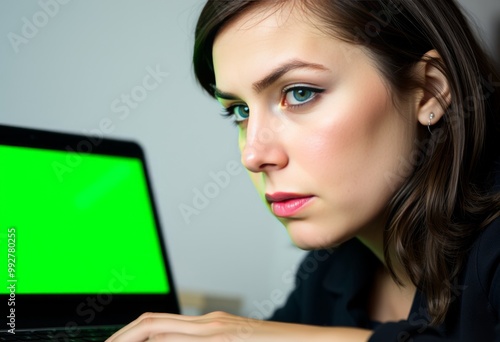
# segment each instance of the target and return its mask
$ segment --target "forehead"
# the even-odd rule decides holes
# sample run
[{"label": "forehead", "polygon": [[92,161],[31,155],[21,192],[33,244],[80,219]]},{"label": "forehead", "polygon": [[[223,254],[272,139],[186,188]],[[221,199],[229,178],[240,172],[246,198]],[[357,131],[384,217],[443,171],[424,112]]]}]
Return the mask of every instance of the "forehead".
[{"label": "forehead", "polygon": [[[321,64],[320,60],[325,56],[325,52],[333,52],[324,47],[326,43],[332,46],[341,42],[319,30],[319,23],[299,5],[292,5],[286,4],[267,6],[257,6],[244,13],[232,21],[220,31],[215,39],[212,52],[217,85],[224,84],[230,79],[241,79],[245,76],[252,76],[256,78],[264,74],[275,66],[292,59],[306,60],[311,63]],[[334,54],[328,54],[330,58],[334,58]]]},{"label": "forehead", "polygon": [[302,22],[306,22],[305,18],[311,16],[305,4],[295,0],[274,0],[258,2],[256,1],[254,5],[247,8],[238,15],[232,18],[224,27],[221,31],[227,29],[231,30],[238,29],[245,30],[254,28],[257,24],[275,24],[279,26],[286,25],[290,19],[294,20],[301,19]]},{"label": "forehead", "polygon": [[260,34],[264,36],[267,34],[273,33],[279,30],[283,32],[288,31],[294,32],[299,31],[303,32],[305,31],[326,37],[318,28],[321,27],[320,23],[305,9],[305,5],[295,1],[280,1],[275,0],[271,1],[265,1],[261,4],[254,6],[234,18],[219,31],[214,42],[214,49],[218,42],[228,36],[235,35],[244,35],[258,30]]}]

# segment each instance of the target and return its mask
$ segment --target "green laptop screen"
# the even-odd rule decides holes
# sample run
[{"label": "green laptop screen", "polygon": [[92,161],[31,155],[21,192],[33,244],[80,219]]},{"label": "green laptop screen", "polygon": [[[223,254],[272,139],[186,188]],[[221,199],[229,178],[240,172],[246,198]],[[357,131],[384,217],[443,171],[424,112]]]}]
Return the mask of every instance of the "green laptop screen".
[{"label": "green laptop screen", "polygon": [[[157,235],[155,221],[141,159],[134,158],[0,145],[0,254],[5,259],[0,261],[0,269],[6,281],[15,280],[16,294],[164,294],[170,291],[165,269],[160,241]],[[0,292],[5,295],[9,291],[6,286],[2,286]]]}]

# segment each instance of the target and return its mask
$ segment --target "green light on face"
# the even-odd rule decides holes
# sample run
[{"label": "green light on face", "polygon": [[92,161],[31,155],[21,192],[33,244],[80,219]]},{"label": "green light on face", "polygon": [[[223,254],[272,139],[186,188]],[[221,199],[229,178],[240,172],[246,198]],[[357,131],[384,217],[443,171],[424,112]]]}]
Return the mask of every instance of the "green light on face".
[{"label": "green light on face", "polygon": [[[61,178],[54,170],[53,162],[65,163],[69,152],[48,150],[39,150],[22,147],[0,146],[0,255],[5,255],[5,262],[0,263],[0,274],[5,274],[4,279],[9,279],[7,261],[8,239],[8,228],[15,227],[15,274],[17,294],[84,293],[165,293],[170,291],[163,264],[160,242],[156,234],[156,227],[141,163],[138,159],[100,155],[80,154],[82,160]],[[0,293],[7,294],[7,288],[2,285]]]}]

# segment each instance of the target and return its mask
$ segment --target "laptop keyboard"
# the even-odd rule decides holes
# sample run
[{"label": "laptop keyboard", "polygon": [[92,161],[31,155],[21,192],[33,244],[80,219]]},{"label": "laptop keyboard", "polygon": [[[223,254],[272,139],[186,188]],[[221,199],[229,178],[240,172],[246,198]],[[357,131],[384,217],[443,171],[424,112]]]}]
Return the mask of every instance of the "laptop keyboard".
[{"label": "laptop keyboard", "polygon": [[14,334],[7,334],[0,337],[0,341],[6,341],[27,342],[31,341],[38,342],[103,342],[121,327],[97,327],[95,328],[91,328],[81,329],[77,335],[69,335],[63,330],[28,330],[18,331]]}]

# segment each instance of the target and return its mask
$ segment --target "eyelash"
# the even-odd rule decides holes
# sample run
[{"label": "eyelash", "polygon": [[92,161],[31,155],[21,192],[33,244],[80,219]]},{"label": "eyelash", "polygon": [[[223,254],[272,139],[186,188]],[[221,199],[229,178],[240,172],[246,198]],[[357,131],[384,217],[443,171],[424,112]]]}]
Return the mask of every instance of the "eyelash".
[{"label": "eyelash", "polygon": [[293,91],[303,90],[305,91],[309,91],[313,93],[311,97],[306,101],[302,103],[294,105],[288,105],[288,107],[294,109],[310,103],[316,99],[319,94],[323,93],[326,89],[312,87],[305,85],[295,85],[284,88],[282,92],[283,95],[282,100],[282,105],[285,98],[286,100],[287,95]]},{"label": "eyelash", "polygon": [[[304,85],[294,85],[284,88],[282,91],[282,98],[280,104],[289,107],[287,108],[295,109],[302,106],[310,103],[316,99],[319,94],[323,93],[326,89],[312,87]],[[313,93],[309,99],[302,103],[298,104],[288,105],[284,104],[286,99],[287,95],[293,91],[299,91],[297,90],[309,91]],[[223,117],[230,118],[235,116],[234,109],[240,106],[247,106],[244,104],[233,104],[233,105],[223,108],[223,112],[221,114]],[[241,122],[246,120],[238,120],[234,119],[232,123],[236,126]]]}]

